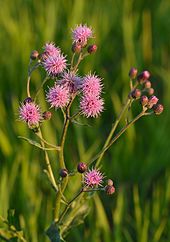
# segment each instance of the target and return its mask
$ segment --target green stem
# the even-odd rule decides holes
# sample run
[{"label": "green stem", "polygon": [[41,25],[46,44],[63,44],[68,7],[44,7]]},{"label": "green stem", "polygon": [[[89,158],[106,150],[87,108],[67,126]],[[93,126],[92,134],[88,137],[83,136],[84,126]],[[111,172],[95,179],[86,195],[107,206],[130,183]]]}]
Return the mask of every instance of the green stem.
[{"label": "green stem", "polygon": [[[71,99],[66,109],[66,110],[65,114],[63,111],[64,119],[64,124],[63,131],[61,137],[60,146],[61,148],[59,152],[59,163],[60,169],[66,168],[64,158],[64,148],[67,132],[70,121],[70,108],[73,101],[76,96],[76,93]],[[57,195],[56,199],[56,203],[54,215],[54,221],[57,222],[59,218],[60,207],[62,195],[64,192],[67,186],[68,182],[68,175],[67,177],[63,179],[62,187],[60,191]],[[73,54],[72,60],[71,63],[71,71],[74,73],[76,73],[78,66],[83,58],[82,55],[82,53],[80,53],[77,63],[74,67],[73,64],[75,55]]]},{"label": "green stem", "polygon": [[75,53],[73,53],[71,61],[71,65],[70,70],[72,70],[74,65],[74,63]]},{"label": "green stem", "polygon": [[[66,168],[64,158],[64,148],[66,137],[67,132],[70,120],[70,108],[73,101],[75,97],[74,95],[70,101],[66,109],[65,120],[65,121],[62,134],[61,136],[61,140],[60,145],[61,148],[59,152],[59,161],[60,169]],[[55,222],[58,221],[59,217],[60,206],[62,195],[68,183],[68,176],[63,179],[62,187],[57,195],[56,200],[56,204],[55,208],[54,217]]]},{"label": "green stem", "polygon": [[[48,173],[48,177],[50,178],[50,182],[53,187],[57,193],[58,190],[58,187],[55,180],[52,169],[49,158],[48,153],[45,149],[44,151],[45,155],[45,159]],[[38,136],[40,137],[41,141],[42,147],[45,147],[45,144],[43,140],[42,133],[40,128],[39,126],[39,131]]]},{"label": "green stem", "polygon": [[61,140],[60,146],[61,148],[59,152],[59,161],[60,167],[61,169],[66,168],[64,160],[64,146],[66,138],[67,130],[68,130],[69,122],[70,122],[68,117],[67,116],[65,121],[63,130]]},{"label": "green stem", "polygon": [[45,83],[50,79],[48,78],[50,77],[46,76],[40,86],[36,92],[34,99],[35,101],[40,92]]},{"label": "green stem", "polygon": [[28,75],[27,84],[27,96],[30,97],[31,97],[30,92],[30,85],[31,75],[34,70],[41,64],[39,62],[37,63],[31,68],[30,66],[31,62],[29,65]]},{"label": "green stem", "polygon": [[73,120],[80,115],[81,115],[82,111],[78,111],[77,113],[73,114],[70,118],[71,122]]},{"label": "green stem", "polygon": [[[105,153],[105,149],[108,145],[118,125],[126,110],[130,107],[132,102],[131,97],[130,99],[128,94],[128,97],[119,114],[118,117],[114,123],[111,129],[102,149],[103,150],[100,154],[98,158],[95,166],[97,167],[97,165],[98,167]],[[138,83],[137,83],[134,85],[135,86],[130,88],[135,89],[137,87]]]},{"label": "green stem", "polygon": [[[105,148],[104,148],[94,157],[88,162],[88,165],[92,164],[93,162],[99,158],[101,154],[105,153],[118,138],[133,124],[140,118],[143,116],[148,115],[150,114],[144,112],[146,111],[144,109],[140,114],[136,116],[133,120],[126,124],[115,136]],[[96,164],[96,166],[100,165],[98,164],[100,163]]]},{"label": "green stem", "polygon": [[145,113],[144,109],[140,114],[136,116],[133,120],[126,124],[115,136],[110,142],[108,146],[105,147],[105,150],[107,150],[120,136],[133,124],[139,119],[143,116],[148,115],[148,113]]},{"label": "green stem", "polygon": [[[81,206],[80,202],[84,194],[85,193],[81,193],[77,198],[77,200],[74,207],[72,209],[67,217],[65,219],[65,215],[62,219],[62,221],[60,221],[60,226],[61,224],[60,231],[61,235],[63,235],[63,234],[67,228],[68,228],[75,217],[79,210],[80,208],[81,210]],[[63,220],[64,218],[64,222],[62,222]]]},{"label": "green stem", "polygon": [[81,51],[77,62],[75,66],[71,69],[74,69],[72,70],[74,74],[75,73],[76,73],[77,70],[80,63],[85,57],[89,55],[89,53],[85,53],[84,56],[82,52]]},{"label": "green stem", "polygon": [[118,116],[118,117],[113,125],[109,134],[106,140],[102,149],[103,150],[99,156],[96,163],[96,166],[98,166],[100,162],[104,155],[105,151],[105,149],[108,145],[109,144],[112,137],[122,117],[125,111],[126,111],[130,104],[131,100],[132,99],[128,98],[119,115]]},{"label": "green stem", "polygon": [[50,143],[45,140],[39,133],[35,133],[39,138],[39,139],[47,145],[53,148],[54,148],[59,151],[60,150],[60,146],[57,146]]},{"label": "green stem", "polygon": [[74,200],[79,197],[82,192],[84,191],[83,188],[79,191],[79,192],[67,205],[61,215],[58,222],[60,222],[61,223],[64,217],[71,205]]},{"label": "green stem", "polygon": [[54,222],[57,223],[58,221],[60,209],[60,205],[62,196],[61,190],[61,186],[59,186],[59,190],[56,196],[56,202],[54,212]]}]

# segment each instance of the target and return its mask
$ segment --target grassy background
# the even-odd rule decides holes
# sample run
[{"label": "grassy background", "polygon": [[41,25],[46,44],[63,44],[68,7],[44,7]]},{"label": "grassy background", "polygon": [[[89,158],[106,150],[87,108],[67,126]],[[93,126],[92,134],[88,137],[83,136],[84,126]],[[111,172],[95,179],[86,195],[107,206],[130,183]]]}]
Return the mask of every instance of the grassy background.
[{"label": "grassy background", "polygon": [[[109,151],[103,158],[103,171],[115,181],[117,193],[111,197],[107,197],[103,194],[96,195],[92,202],[93,209],[85,221],[85,226],[81,225],[72,231],[68,237],[68,241],[121,242],[159,242],[170,242],[170,221],[169,217],[170,209],[170,144],[169,139],[170,131],[169,127],[170,119],[169,109],[170,101],[170,17],[170,2],[166,0],[145,1],[121,0],[71,0],[44,0],[40,1],[26,0],[0,0],[0,114],[0,214],[6,217],[8,208],[16,209],[17,227],[23,229],[29,242],[48,241],[43,232],[51,221],[54,195],[42,171],[44,166],[43,153],[17,138],[18,134],[32,138],[32,134],[25,125],[17,121],[17,111],[19,103],[26,97],[26,77],[30,51],[34,49],[40,50],[46,41],[53,41],[62,48],[70,59],[71,49],[70,29],[78,23],[86,23],[94,28],[98,50],[96,54],[86,59],[80,68],[80,74],[86,73],[92,70],[104,78],[106,109],[100,119],[90,121],[92,128],[72,125],[69,130],[66,158],[69,168],[73,169],[77,161],[88,159],[99,150],[110,128],[113,121],[120,109],[121,103],[129,89],[128,72],[131,66],[135,66],[140,70],[146,69],[151,70],[153,85],[165,108],[165,112],[159,117],[152,116],[141,120],[123,136]],[[55,115],[56,121],[43,126],[43,131],[50,141],[54,143],[63,124],[60,116],[57,112]],[[36,71],[32,77],[33,89],[40,85],[43,74]],[[45,94],[41,93],[39,101],[45,110],[46,106],[43,100]],[[57,166],[55,154],[50,153],[54,168]],[[74,185],[69,191],[75,190]],[[54,134],[54,128],[56,132],[56,138]],[[88,148],[93,144],[92,149]]]}]

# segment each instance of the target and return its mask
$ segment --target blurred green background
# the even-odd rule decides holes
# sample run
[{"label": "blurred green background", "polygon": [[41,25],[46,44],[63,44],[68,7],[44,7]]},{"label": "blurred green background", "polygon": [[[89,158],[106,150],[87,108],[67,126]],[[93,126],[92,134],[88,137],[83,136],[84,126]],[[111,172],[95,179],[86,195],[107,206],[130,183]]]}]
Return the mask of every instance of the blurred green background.
[{"label": "blurred green background", "polygon": [[[92,209],[84,224],[72,230],[68,237],[68,241],[119,242],[170,242],[170,146],[170,131],[169,127],[170,119],[169,107],[170,101],[170,0],[145,1],[141,0],[92,0],[44,0],[40,1],[28,0],[0,0],[0,139],[0,214],[6,218],[8,208],[15,208],[16,218],[16,227],[23,230],[28,241],[37,242],[49,241],[44,233],[52,218],[54,195],[43,172],[44,164],[43,153],[34,147],[17,138],[18,135],[33,137],[33,135],[23,123],[17,121],[18,104],[26,97],[26,87],[27,69],[31,50],[35,49],[40,50],[46,41],[53,41],[60,46],[70,60],[71,54],[71,28],[80,23],[86,23],[95,30],[95,42],[98,46],[97,53],[85,59],[80,68],[80,75],[94,71],[104,78],[104,88],[105,110],[101,117],[95,120],[90,120],[91,127],[71,125],[69,131],[69,138],[66,145],[66,158],[69,169],[74,169],[76,164],[79,160],[87,160],[100,149],[129,89],[128,71],[132,65],[136,67],[141,71],[148,68],[152,75],[151,80],[158,96],[165,107],[164,113],[158,117],[153,115],[142,119],[125,133],[104,157],[102,169],[106,175],[115,181],[116,191],[115,195],[108,197],[103,193],[96,195],[91,203]],[[60,133],[62,122],[59,112],[55,112],[53,121],[43,125],[43,131],[50,142],[55,142]],[[32,90],[39,86],[45,73],[37,71],[33,74],[32,83]],[[51,152],[50,156],[54,168],[57,168],[56,154]],[[40,94],[39,102],[45,110],[44,93]],[[70,195],[76,189],[75,184],[70,189]]]}]

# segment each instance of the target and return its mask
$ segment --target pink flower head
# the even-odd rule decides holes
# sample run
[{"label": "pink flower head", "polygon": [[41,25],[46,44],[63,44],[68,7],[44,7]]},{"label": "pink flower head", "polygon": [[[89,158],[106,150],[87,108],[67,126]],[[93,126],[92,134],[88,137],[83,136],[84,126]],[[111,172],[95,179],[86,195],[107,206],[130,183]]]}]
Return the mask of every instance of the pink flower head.
[{"label": "pink flower head", "polygon": [[50,103],[51,107],[60,108],[65,107],[69,100],[69,92],[67,88],[66,90],[66,88],[59,85],[55,84],[54,87],[51,87],[48,92],[46,96],[47,97],[47,101]]},{"label": "pink flower head", "polygon": [[159,99],[155,96],[151,96],[149,99],[149,100],[147,105],[150,110],[156,103],[157,105],[157,103]]},{"label": "pink flower head", "polygon": [[83,78],[82,89],[84,95],[87,96],[99,96],[101,92],[102,88],[101,79],[98,77],[94,75],[88,74],[90,75],[88,75]]},{"label": "pink flower head", "polygon": [[51,56],[44,60],[43,65],[49,76],[55,76],[60,73],[63,72],[63,71],[66,67],[66,61],[65,57],[61,54],[59,54],[55,56]]},{"label": "pink flower head", "polygon": [[84,96],[81,101],[80,104],[80,108],[82,112],[87,118],[90,117],[98,117],[99,115],[103,110],[103,106],[104,104],[103,99],[100,98],[95,96]]},{"label": "pink flower head", "polygon": [[19,109],[19,116],[20,120],[24,121],[24,122],[28,123],[29,126],[34,126],[38,125],[38,124],[42,119],[42,117],[39,106],[37,105],[33,102],[28,102],[24,103],[26,104],[22,103]]},{"label": "pink flower head", "polygon": [[84,178],[84,183],[86,186],[94,188],[93,187],[103,186],[102,185],[102,184],[104,176],[98,169],[94,169],[90,170],[89,169],[86,173],[85,171]]},{"label": "pink flower head", "polygon": [[90,38],[92,38],[93,33],[91,28],[90,28],[85,25],[81,25],[81,24],[77,26],[76,27],[73,31],[72,29],[72,36],[73,42],[79,43],[83,48],[87,43],[87,40]]},{"label": "pink flower head", "polygon": [[62,86],[66,87],[69,91],[70,94],[72,94],[79,90],[81,86],[82,80],[82,78],[70,72],[64,72],[62,76],[62,77],[61,81],[60,79],[58,83]]},{"label": "pink flower head", "polygon": [[43,61],[44,60],[49,57],[56,56],[58,56],[61,52],[59,48],[54,45],[56,44],[52,43],[46,43],[44,47],[43,57]]}]

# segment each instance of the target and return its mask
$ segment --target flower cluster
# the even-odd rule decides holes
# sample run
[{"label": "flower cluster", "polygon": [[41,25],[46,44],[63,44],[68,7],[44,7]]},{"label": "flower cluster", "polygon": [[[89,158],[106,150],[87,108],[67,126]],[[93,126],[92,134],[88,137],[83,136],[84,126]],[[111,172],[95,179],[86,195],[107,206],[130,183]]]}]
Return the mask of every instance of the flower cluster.
[{"label": "flower cluster", "polygon": [[83,78],[82,89],[83,96],[80,103],[80,107],[82,111],[83,114],[87,117],[97,117],[103,110],[103,106],[104,102],[102,98],[100,98],[100,96],[102,89],[101,79],[95,75],[93,75],[89,74]]},{"label": "flower cluster", "polygon": [[[87,117],[98,117],[103,110],[104,100],[100,97],[103,85],[101,82],[101,78],[93,74],[89,74],[83,77],[79,77],[75,71],[76,70],[69,70],[65,71],[65,61],[64,56],[62,56],[59,48],[56,48],[54,44],[45,44],[43,56],[43,64],[48,74],[52,76],[56,76],[59,72],[61,75],[55,83],[53,87],[49,88],[46,96],[48,101],[52,107],[59,108],[64,108],[72,98],[74,96],[79,95],[81,96],[80,101],[80,110],[83,115]],[[92,37],[92,29],[87,27],[86,25],[80,25],[75,28],[72,32],[73,43],[75,43],[81,46],[81,49],[83,49],[87,43],[88,39]],[[97,47],[94,48],[95,45],[92,45],[87,48],[89,54],[96,50]]]},{"label": "flower cluster", "polygon": [[[21,121],[27,123],[28,127],[33,130],[40,143],[30,141],[28,142],[45,151],[45,157],[47,168],[46,173],[49,180],[56,193],[58,193],[55,210],[54,221],[47,232],[53,230],[54,223],[57,227],[57,231],[62,231],[62,226],[66,227],[64,223],[66,219],[76,219],[76,214],[73,216],[71,204],[79,197],[80,206],[84,201],[86,196],[78,197],[84,192],[104,191],[108,195],[112,195],[115,191],[114,183],[110,178],[104,186],[104,174],[98,168],[104,154],[119,137],[133,124],[141,117],[147,115],[154,113],[158,115],[162,113],[164,108],[162,104],[158,103],[159,99],[154,94],[154,90],[150,80],[150,73],[146,70],[138,74],[138,70],[132,67],[129,73],[130,81],[130,91],[127,97],[127,100],[120,112],[116,121],[112,126],[107,138],[101,149],[90,161],[77,163],[77,171],[69,172],[64,154],[65,144],[68,129],[71,122],[79,123],[75,119],[80,115],[87,117],[98,117],[104,109],[104,101],[102,98],[103,85],[102,78],[91,72],[82,76],[78,75],[78,68],[82,60],[87,56],[96,52],[97,48],[95,44],[88,45],[89,38],[93,38],[93,30],[85,25],[78,25],[72,32],[72,49],[73,53],[70,65],[66,63],[66,58],[62,53],[59,47],[56,47],[54,43],[46,43],[41,54],[36,50],[32,51],[30,56],[29,75],[27,81],[27,98],[21,104],[19,108],[19,117]],[[43,132],[41,132],[41,125],[42,121],[46,121],[51,119],[52,115],[49,110],[42,112],[36,102],[40,90],[50,78],[53,85],[46,90],[46,100],[49,104],[49,108],[61,109],[63,116],[63,127],[58,145],[49,143],[43,136]],[[30,89],[31,73],[40,66],[46,70],[46,77],[32,99]],[[78,193],[73,196],[70,201],[66,202],[61,206],[60,205],[65,199],[64,193],[72,176],[81,176],[83,182],[79,184],[80,189]],[[48,150],[54,150],[58,152],[58,164],[59,166],[58,179],[56,179],[56,174],[53,174],[53,168],[51,165],[50,157],[48,157]],[[142,109],[138,115],[129,121],[127,115],[128,111],[136,100],[140,102]],[[74,105],[72,105],[77,97],[79,109],[74,112]],[[128,121],[124,126],[122,120],[125,116]],[[93,168],[89,167],[95,162]],[[51,238],[51,233],[49,233],[49,238]],[[60,206],[62,210],[64,211],[60,211]],[[118,127],[122,125],[124,127]]]},{"label": "flower cluster", "polygon": [[48,74],[50,76],[54,77],[63,72],[66,67],[66,60],[65,56],[61,53],[61,50],[52,43],[46,43],[44,47],[44,51],[41,56],[42,60],[42,64],[44,68]]},{"label": "flower cluster", "polygon": [[[101,78],[94,74],[90,74],[80,77],[77,73],[78,70],[73,61],[70,68],[67,70],[66,59],[62,53],[60,48],[53,43],[46,43],[43,48],[43,52],[39,54],[37,50],[32,51],[30,57],[32,61],[38,60],[39,65],[40,65],[44,68],[46,72],[48,77],[54,79],[54,85],[50,87],[46,92],[46,99],[49,104],[51,108],[59,109],[60,108],[65,108],[70,102],[74,100],[76,96],[80,96],[79,115],[83,114],[86,117],[98,117],[103,110],[104,102],[101,96],[103,86]],[[85,56],[96,52],[97,48],[96,44],[90,45],[86,48],[89,39],[93,37],[93,32],[91,28],[84,25],[79,25],[74,29],[72,30],[72,34],[73,44],[76,45],[76,49],[75,54],[81,55],[82,60]],[[30,94],[31,93],[27,92],[28,96],[27,101],[23,102],[19,110],[19,115],[20,119],[28,124],[29,128],[33,126],[38,126],[42,120],[49,120],[49,112],[45,112],[45,115],[41,114],[39,106],[31,99],[30,102]],[[79,53],[77,52],[77,48],[81,52]],[[51,112],[50,117],[51,119]]]},{"label": "flower cluster", "polygon": [[164,109],[163,105],[158,103],[159,99],[158,100],[157,96],[153,95],[155,91],[153,87],[152,89],[152,84],[150,80],[149,81],[150,76],[151,76],[149,71],[146,70],[142,72],[137,75],[138,71],[137,69],[133,67],[130,71],[129,74],[131,80],[136,81],[137,85],[141,85],[137,88],[133,89],[130,95],[133,99],[140,99],[140,102],[143,107],[145,110],[146,111],[152,111],[157,115],[161,114],[162,113]]}]

